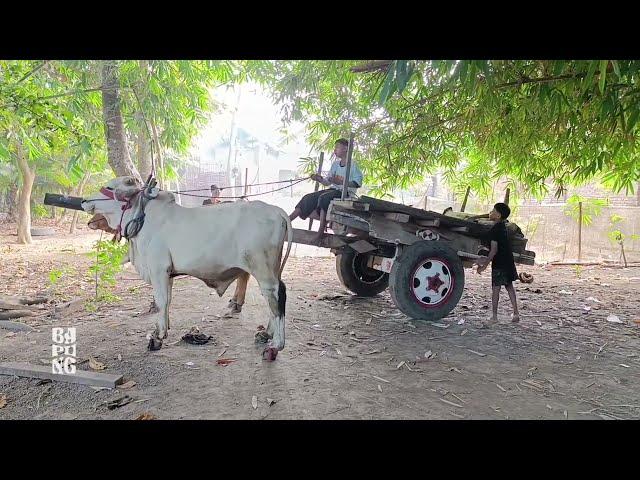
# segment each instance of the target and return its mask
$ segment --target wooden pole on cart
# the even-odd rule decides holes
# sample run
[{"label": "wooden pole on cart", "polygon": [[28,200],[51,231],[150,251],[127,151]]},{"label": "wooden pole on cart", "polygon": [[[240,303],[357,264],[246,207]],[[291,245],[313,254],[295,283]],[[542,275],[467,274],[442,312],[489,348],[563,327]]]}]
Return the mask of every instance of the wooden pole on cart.
[{"label": "wooden pole on cart", "polygon": [[465,193],[460,212],[464,212],[466,207],[468,198],[470,193],[470,186],[468,186]]},{"label": "wooden pole on cart", "polygon": [[350,174],[350,170],[352,161],[353,147],[355,134],[352,132],[350,135],[347,156],[347,160],[344,180],[343,183],[343,187],[342,191],[341,200],[346,200],[348,193],[348,187],[350,180],[349,178]]},{"label": "wooden pole on cart", "polygon": [[510,188],[507,188],[506,191],[504,199],[504,203],[507,205],[509,205],[510,193]]},{"label": "wooden pole on cart", "polygon": [[[320,152],[320,156],[319,157],[317,174],[321,176],[324,159],[324,152]],[[308,230],[311,230],[313,223],[313,218],[309,218],[309,225]],[[319,182],[315,182],[314,192],[317,192],[319,189]]]},{"label": "wooden pole on cart", "polygon": [[245,168],[245,178],[244,195],[246,196],[248,193],[248,168]]}]

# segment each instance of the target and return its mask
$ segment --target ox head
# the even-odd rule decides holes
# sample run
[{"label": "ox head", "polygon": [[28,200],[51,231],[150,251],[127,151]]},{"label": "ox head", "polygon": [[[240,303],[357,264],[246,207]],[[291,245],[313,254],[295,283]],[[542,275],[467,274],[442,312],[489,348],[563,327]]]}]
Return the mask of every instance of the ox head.
[{"label": "ox head", "polygon": [[89,228],[96,230],[100,229],[111,233],[115,233],[123,214],[123,210],[127,204],[142,190],[142,184],[134,177],[127,176],[123,177],[118,177],[108,182],[106,186],[102,187],[99,192],[82,202],[82,207],[87,213],[94,214],[89,223]]}]

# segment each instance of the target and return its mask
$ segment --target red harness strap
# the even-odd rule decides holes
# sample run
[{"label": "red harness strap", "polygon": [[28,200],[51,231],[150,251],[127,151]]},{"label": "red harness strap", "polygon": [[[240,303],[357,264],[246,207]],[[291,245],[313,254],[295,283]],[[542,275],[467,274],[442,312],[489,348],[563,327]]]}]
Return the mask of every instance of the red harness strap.
[{"label": "red harness strap", "polygon": [[131,203],[134,197],[140,193],[140,190],[134,193],[131,198],[122,197],[118,198],[113,190],[110,190],[104,187],[100,189],[100,193],[111,199],[125,203],[121,207],[122,212],[120,220],[118,225],[116,229],[116,233],[113,240],[119,241],[122,236],[122,223],[124,216],[125,212],[132,207]]}]

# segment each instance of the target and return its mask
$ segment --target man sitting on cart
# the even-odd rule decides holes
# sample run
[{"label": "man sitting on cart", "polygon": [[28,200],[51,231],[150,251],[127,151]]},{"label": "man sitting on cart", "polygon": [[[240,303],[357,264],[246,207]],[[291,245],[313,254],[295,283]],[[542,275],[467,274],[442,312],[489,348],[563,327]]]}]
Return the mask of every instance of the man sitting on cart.
[{"label": "man sitting on cart", "polygon": [[[311,178],[316,181],[329,188],[310,193],[304,196],[296,206],[294,210],[289,216],[292,221],[298,217],[305,219],[311,215],[314,211],[319,213],[320,224],[316,241],[318,244],[323,235],[326,227],[326,214],[330,203],[333,199],[341,197],[346,170],[347,154],[349,143],[347,139],[341,138],[335,142],[334,155],[339,158],[332,163],[327,179],[318,174],[314,174]],[[363,175],[356,162],[352,159],[349,177],[348,192],[348,196],[354,196],[358,188],[362,186]]]},{"label": "man sitting on cart", "polygon": [[215,184],[212,184],[210,188],[211,192],[211,197],[203,201],[202,205],[214,205],[220,203],[220,191],[219,187]]}]

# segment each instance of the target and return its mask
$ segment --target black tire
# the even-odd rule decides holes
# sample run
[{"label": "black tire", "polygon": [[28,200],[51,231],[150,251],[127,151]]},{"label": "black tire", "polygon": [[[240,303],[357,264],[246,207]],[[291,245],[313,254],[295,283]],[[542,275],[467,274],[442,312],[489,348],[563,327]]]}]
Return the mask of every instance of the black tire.
[{"label": "black tire", "polygon": [[336,268],[338,276],[342,284],[350,291],[360,296],[367,297],[372,297],[386,290],[389,284],[389,274],[370,268],[366,265],[368,254],[360,254],[351,248],[346,248],[342,253],[336,256]]},{"label": "black tire", "polygon": [[[432,321],[436,321],[448,315],[455,307],[461,298],[464,288],[465,277],[463,264],[456,252],[449,247],[437,242],[417,242],[405,248],[399,258],[394,262],[390,275],[390,294],[397,308],[410,318]],[[419,277],[423,275],[429,275],[429,271],[436,273],[424,280],[422,288],[432,287],[419,299],[421,283]],[[423,267],[426,271],[417,271]],[[432,280],[437,283],[431,285]]]}]

